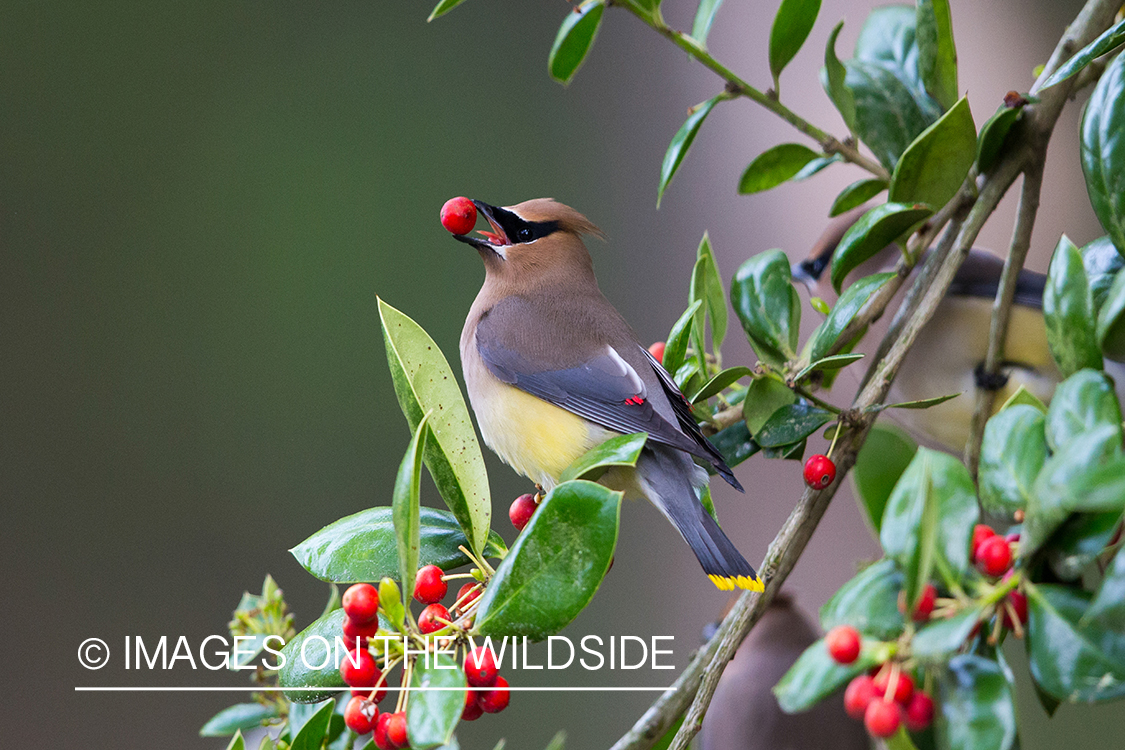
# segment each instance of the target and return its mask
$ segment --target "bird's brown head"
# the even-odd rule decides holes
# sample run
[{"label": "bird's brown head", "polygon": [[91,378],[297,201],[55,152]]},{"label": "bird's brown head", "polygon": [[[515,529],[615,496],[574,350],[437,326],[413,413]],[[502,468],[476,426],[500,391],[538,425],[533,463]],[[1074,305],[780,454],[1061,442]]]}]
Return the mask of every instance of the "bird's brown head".
[{"label": "bird's brown head", "polygon": [[530,200],[509,207],[496,207],[478,200],[472,201],[478,211],[489,223],[491,231],[477,231],[478,236],[455,234],[455,238],[476,248],[484,261],[488,277],[491,281],[518,287],[537,283],[555,276],[580,274],[592,276],[592,261],[581,239],[587,233],[603,238],[603,233],[584,216],[574,209],[548,198]]}]

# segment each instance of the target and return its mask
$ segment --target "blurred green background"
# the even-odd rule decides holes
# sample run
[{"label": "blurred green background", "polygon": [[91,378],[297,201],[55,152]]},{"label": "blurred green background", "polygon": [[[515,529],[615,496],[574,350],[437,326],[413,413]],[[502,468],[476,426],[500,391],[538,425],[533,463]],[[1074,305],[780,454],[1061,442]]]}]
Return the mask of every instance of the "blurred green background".
[{"label": "blurred green background", "polygon": [[[658,213],[654,207],[660,160],[687,107],[716,93],[719,82],[623,12],[610,12],[589,63],[567,89],[548,80],[545,59],[567,4],[473,1],[427,26],[430,2],[12,2],[0,6],[0,217],[2,341],[0,599],[5,621],[5,746],[221,748],[225,741],[195,736],[208,716],[241,696],[209,693],[75,694],[74,685],[243,685],[240,674],[124,671],[119,650],[125,635],[203,637],[222,632],[243,589],[257,590],[266,571],[275,575],[303,626],[320,612],[326,593],[285,551],[322,525],[373,504],[385,504],[408,433],[387,376],[375,304],[376,293],[421,322],[454,362],[462,321],[484,275],[474,252],[450,240],[436,219],[443,200],[461,194],[503,205],[548,195],[579,208],[608,232],[611,242],[592,246],[603,287],[645,340],[661,339],[684,305],[694,246],[709,228],[726,278],[750,254],[779,245],[798,258],[820,231],[833,193],[856,176],[846,171],[751,199],[734,194],[737,175],[755,153],[793,135],[743,101],[715,112]],[[626,506],[618,561],[594,604],[567,633],[675,635],[679,667],[727,599],[705,580],[672,529],[648,506]],[[962,65],[978,67],[978,124],[1006,89],[1022,87],[1080,2],[1008,3],[953,6]],[[489,747],[503,734],[514,748],[541,748],[559,727],[570,732],[572,748],[605,747],[641,713],[651,694],[515,694],[512,710],[464,729],[462,747]],[[753,459],[738,471],[751,494],[716,493],[725,526],[752,561],[759,558],[798,495],[799,466]],[[840,495],[791,581],[800,603],[811,612],[876,549],[850,499]],[[716,53],[766,86],[765,42],[772,2],[728,2],[711,37]],[[809,45],[785,75],[799,111],[840,129],[815,77],[830,21],[846,15],[852,41],[867,3],[827,0]],[[1036,244],[1050,249],[1061,224],[1080,242],[1099,234],[1075,179],[1074,108],[1060,126],[1057,204]],[[1089,748],[1123,725],[1121,708],[1063,709],[1049,725],[1025,690],[1020,705],[1032,727],[1024,747],[1048,747],[1082,727]],[[528,485],[489,456],[498,525],[509,539],[505,506]],[[115,651],[109,668],[91,673],[77,666],[74,650],[86,636],[103,637]],[[596,684],[664,684],[667,676],[599,673]],[[665,13],[676,26],[688,27],[695,4],[668,0]],[[1024,39],[1000,62],[989,38],[1001,30]],[[732,362],[750,356],[741,340],[723,349]],[[1012,224],[1000,217],[997,246]]]}]

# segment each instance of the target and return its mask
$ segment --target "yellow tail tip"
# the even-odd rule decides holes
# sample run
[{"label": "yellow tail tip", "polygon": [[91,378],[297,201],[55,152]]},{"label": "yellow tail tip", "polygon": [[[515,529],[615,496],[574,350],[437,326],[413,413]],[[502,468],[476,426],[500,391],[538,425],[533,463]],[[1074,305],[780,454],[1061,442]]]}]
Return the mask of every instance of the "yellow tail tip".
[{"label": "yellow tail tip", "polygon": [[721,590],[730,591],[737,588],[751,591],[760,592],[764,591],[764,585],[761,579],[755,575],[751,576],[722,576],[714,574],[707,574],[714,585]]}]

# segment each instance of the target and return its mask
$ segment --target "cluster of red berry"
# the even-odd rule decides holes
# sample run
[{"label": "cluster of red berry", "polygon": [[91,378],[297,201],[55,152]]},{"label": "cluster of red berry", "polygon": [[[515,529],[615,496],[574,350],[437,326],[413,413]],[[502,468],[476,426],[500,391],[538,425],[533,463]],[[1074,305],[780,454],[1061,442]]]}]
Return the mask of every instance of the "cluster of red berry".
[{"label": "cluster of red berry", "polygon": [[498,713],[507,707],[510,699],[509,684],[505,678],[500,676],[493,652],[489,649],[482,646],[465,653],[464,670],[469,686],[478,690],[470,689],[466,694],[465,706],[462,715],[463,720],[472,721],[477,719],[484,713]]},{"label": "cluster of red berry", "polygon": [[[1009,581],[1012,574],[1013,552],[1012,548],[1019,543],[1020,535],[1015,533],[1004,536],[998,535],[987,525],[979,524],[974,527],[972,538],[972,560],[976,567],[982,574],[992,577],[1002,577],[1003,582]],[[1011,630],[1019,638],[1023,637],[1023,626],[1028,620],[1028,601],[1026,595],[1013,588],[997,606],[999,616],[997,626]]]}]

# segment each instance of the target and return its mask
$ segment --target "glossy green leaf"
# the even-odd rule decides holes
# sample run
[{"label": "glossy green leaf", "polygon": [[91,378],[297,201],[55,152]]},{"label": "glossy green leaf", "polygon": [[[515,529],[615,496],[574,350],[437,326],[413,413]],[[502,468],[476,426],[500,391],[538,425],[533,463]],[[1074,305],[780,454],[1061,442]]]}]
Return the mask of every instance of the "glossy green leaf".
[{"label": "glossy green leaf", "polygon": [[899,409],[925,409],[942,404],[961,395],[960,393],[946,395],[904,402],[900,402],[882,405],[879,410],[896,408]]},{"label": "glossy green leaf", "polygon": [[1107,292],[1097,318],[1096,329],[1097,343],[1105,355],[1117,361],[1125,361],[1125,272],[1118,272],[1115,280]]},{"label": "glossy green leaf", "polygon": [[460,667],[446,654],[436,654],[432,658],[418,659],[411,675],[410,686],[420,692],[411,692],[407,710],[407,727],[410,747],[416,750],[427,750],[444,746],[453,740],[453,732],[465,706],[465,690],[448,688],[465,688],[466,678]]},{"label": "glossy green leaf", "polygon": [[563,84],[568,84],[584,60],[595,39],[605,7],[603,2],[598,1],[576,7],[568,13],[557,34],[549,55],[548,64],[551,77]]},{"label": "glossy green leaf", "polygon": [[[1123,514],[1120,509],[1114,512],[1096,513],[1077,513],[1072,515],[1051,535],[1050,540],[1044,551],[1051,570],[1060,581],[1079,581],[1097,558],[1103,553],[1116,534]],[[1117,467],[1118,473],[1125,471],[1125,467]]]},{"label": "glossy green leaf", "polygon": [[1125,256],[1119,253],[1108,236],[1103,236],[1088,243],[1081,248],[1083,263],[1090,289],[1095,313],[1100,312],[1110,288],[1114,282],[1120,270],[1125,267]]},{"label": "glossy green leaf", "polygon": [[1121,253],[1125,254],[1125,140],[1119,136],[1125,129],[1125,58],[1119,55],[1106,68],[1087,103],[1081,126],[1081,161],[1091,203],[1103,227]]},{"label": "glossy green leaf", "polygon": [[844,85],[852,93],[855,107],[854,132],[871,150],[882,164],[889,169],[893,169],[900,156],[919,135],[937,119],[938,112],[930,114],[919,105],[916,96],[901,79],[885,67],[854,58],[844,63],[846,71]]},{"label": "glossy green leaf", "polygon": [[670,373],[675,374],[685,361],[694,323],[694,319],[697,315],[701,317],[703,304],[702,300],[696,300],[690,304],[673,326],[668,336],[662,362],[663,367]]},{"label": "glossy green leaf", "polygon": [[838,58],[835,51],[835,44],[844,22],[840,21],[834,28],[828,39],[825,51],[825,65],[821,73],[822,84],[825,90],[841,115],[849,131],[855,131],[856,109],[855,96],[850,88],[846,84],[847,68]]},{"label": "glossy green leaf", "polygon": [[481,635],[528,637],[533,640],[541,640],[556,633],[572,621],[592,599],[609,567],[617,541],[622,494],[590,482],[580,480],[559,484],[549,493],[500,566],[481,599],[475,625]]},{"label": "glossy green leaf", "polygon": [[245,742],[240,730],[235,732],[234,736],[225,750],[245,750]]},{"label": "glossy green leaf", "polygon": [[1125,633],[1125,547],[1120,547],[1113,557],[1105,572],[1101,583],[1083,618],[1084,622],[1093,623],[1104,629],[1119,633]]},{"label": "glossy green leaf", "polygon": [[[705,231],[697,251],[697,259],[691,279],[691,295],[689,301],[702,300],[711,324],[712,340],[712,351],[718,355],[726,334],[728,323],[728,314],[724,287],[708,235]],[[694,334],[698,347],[703,348],[704,336],[704,316],[696,316]]]},{"label": "glossy green leaf", "polygon": [[422,456],[427,440],[428,421],[432,413],[428,412],[419,423],[398,470],[392,494],[392,517],[396,535],[399,579],[404,592],[404,598],[408,600],[412,597],[418,565],[420,546],[420,483]]},{"label": "glossy green leaf", "polygon": [[1011,750],[1017,742],[1017,727],[1014,688],[1000,665],[994,660],[973,654],[953,656],[939,682],[941,715],[936,727],[938,746],[955,750]]},{"label": "glossy green leaf", "polygon": [[[399,575],[396,538],[393,522],[393,510],[389,507],[376,507],[345,517],[323,528],[290,551],[301,565],[317,578],[336,583],[375,582],[386,576],[395,577]],[[436,565],[444,569],[451,569],[470,563],[469,559],[457,547],[469,544],[455,517],[448,512],[422,506],[419,516],[419,565]],[[495,532],[491,532],[484,553],[488,557],[499,556],[506,548],[503,541]]]},{"label": "glossy green leaf", "polygon": [[870,430],[850,475],[853,479],[855,494],[871,527],[878,536],[887,502],[897,482],[913,459],[918,446],[909,435],[896,426],[883,422],[877,422]]},{"label": "glossy green leaf", "polygon": [[957,62],[957,55],[954,42],[949,0],[918,0],[916,7],[916,35],[919,73],[926,90],[945,110],[951,108],[957,100],[959,95]]},{"label": "glossy green leaf", "polygon": [[959,100],[939,119],[921,133],[908,147],[895,165],[889,190],[889,201],[912,204],[922,203],[937,208],[945,205],[957,193],[969,172],[976,157],[977,135],[967,97]]},{"label": "glossy green leaf", "polygon": [[1026,509],[1036,477],[1048,456],[1044,414],[1032,406],[1017,405],[1002,410],[987,422],[983,436],[978,474],[981,504],[984,512],[1010,517],[1018,510]]},{"label": "glossy green leaf", "polygon": [[892,243],[913,226],[932,215],[933,210],[927,206],[896,203],[890,202],[872,208],[845,232],[833,254],[830,277],[834,288],[839,292],[847,275],[858,266]]},{"label": "glossy green leaf", "polygon": [[1121,425],[1102,425],[1071,441],[1047,460],[1036,478],[1026,510],[1018,553],[1024,559],[1037,551],[1072,512],[1087,509],[1088,477],[1101,466],[1110,466],[1112,471],[1121,471],[1117,467],[1121,465]]},{"label": "glossy green leaf", "polygon": [[950,617],[932,620],[921,627],[914,635],[911,652],[914,657],[924,662],[943,664],[965,644],[982,615],[982,609],[978,607],[970,607]]},{"label": "glossy green leaf", "polygon": [[329,701],[322,706],[295,735],[290,745],[290,750],[319,750],[328,732],[329,726],[335,707],[334,702]]},{"label": "glossy green leaf", "polygon": [[342,631],[345,614],[341,608],[316,620],[284,646],[280,652],[284,661],[278,674],[279,686],[289,688],[308,688],[307,691],[296,690],[286,692],[286,698],[297,703],[317,703],[335,695],[338,688],[346,687],[339,673],[338,653],[342,659],[346,648]]},{"label": "glossy green leaf", "polygon": [[428,23],[444,15],[465,1],[463,0],[440,0],[427,19]]},{"label": "glossy green leaf", "polygon": [[814,361],[824,358],[839,342],[839,337],[853,320],[873,294],[877,291],[896,275],[892,272],[886,272],[871,275],[858,280],[846,289],[817,332],[810,350],[810,358]]},{"label": "glossy green leaf", "polygon": [[895,639],[903,632],[904,618],[897,606],[898,597],[903,587],[903,576],[891,559],[883,558],[867,567],[845,584],[821,607],[819,615],[822,629],[826,632],[839,625],[850,625],[869,637],[886,641]]},{"label": "glossy green leaf", "polygon": [[807,179],[822,171],[832,164],[844,161],[843,157],[838,154],[834,154],[830,156],[822,156],[815,159],[811,160],[792,177],[793,181],[802,181]]},{"label": "glossy green leaf", "polygon": [[700,0],[693,22],[691,35],[702,47],[706,47],[707,38],[712,27],[717,12],[722,4],[722,0]]},{"label": "glossy green leaf", "polygon": [[1029,614],[1027,643],[1031,674],[1039,687],[1052,696],[1064,702],[1099,702],[1125,697],[1125,635],[1122,631],[1108,629],[1099,621],[1084,621],[1083,617],[1091,601],[1090,594],[1075,588],[1061,585],[1040,584],[1028,588]]},{"label": "glossy green leaf", "polygon": [[597,480],[607,471],[614,467],[635,467],[648,438],[648,433],[636,433],[634,434],[616,436],[605,441],[587,452],[564,470],[560,476],[560,482],[578,479]]},{"label": "glossy green leaf", "polygon": [[326,705],[335,704],[334,698],[329,698],[324,701],[313,703],[290,703],[286,730],[286,741],[297,735],[314,715]]},{"label": "glossy green leaf", "polygon": [[735,311],[759,359],[779,367],[796,356],[800,323],[800,304],[798,295],[791,282],[790,263],[781,250],[770,250],[755,255],[743,263],[733,279],[730,297]]},{"label": "glossy green leaf", "polygon": [[560,729],[552,738],[544,750],[564,750],[566,736],[566,732]]},{"label": "glossy green leaf", "polygon": [[1029,391],[1022,385],[1008,399],[1001,407],[1001,411],[1018,405],[1026,405],[1034,408],[1044,414],[1047,412],[1047,407],[1039,398]]},{"label": "glossy green leaf", "polygon": [[854,56],[859,59],[878,64],[901,75],[905,82],[921,86],[921,79],[918,67],[918,50],[916,40],[916,10],[908,5],[887,5],[874,8],[865,20],[855,45]]},{"label": "glossy green leaf", "polygon": [[711,378],[703,387],[689,397],[691,404],[703,401],[721,392],[742,378],[753,376],[753,371],[749,368],[741,366],[724,369]]},{"label": "glossy green leaf", "polygon": [[794,376],[794,381],[800,381],[813,372],[817,371],[832,370],[838,370],[863,358],[865,355],[861,353],[850,353],[846,354],[840,354],[824,357],[811,363]]},{"label": "glossy green leaf", "polygon": [[720,452],[728,466],[733,467],[741,463],[759,451],[760,447],[752,438],[745,421],[741,421],[712,435],[709,439],[713,446]]},{"label": "glossy green leaf", "polygon": [[764,447],[777,447],[789,445],[803,440],[824,425],[835,420],[836,416],[827,410],[801,403],[797,403],[782,407],[773,413],[754,437],[757,442]]},{"label": "glossy green leaf", "polygon": [[845,188],[835,199],[830,209],[829,216],[836,217],[865,203],[888,188],[888,182],[878,178],[870,178],[856,181]]},{"label": "glossy green leaf", "polygon": [[828,653],[824,640],[820,639],[806,649],[773,689],[781,709],[787,713],[795,713],[807,710],[844,685],[853,678],[876,664],[874,656],[869,650],[863,650],[856,661],[848,665],[841,665],[834,661]]},{"label": "glossy green leaf", "polygon": [[1096,326],[1092,296],[1085,273],[1081,254],[1076,246],[1064,235],[1057,245],[1050,263],[1043,298],[1043,308],[1050,351],[1063,374],[1068,376],[1084,368],[1101,369],[1102,355],[1097,343]]},{"label": "glossy green leaf", "polygon": [[380,299],[378,303],[387,356],[396,395],[413,434],[426,411],[434,412],[429,421],[431,435],[424,453],[425,463],[443,499],[464,530],[471,549],[480,554],[488,538],[491,513],[491,497],[483,458],[465,402],[452,370],[435,342],[416,322]]},{"label": "glossy green leaf", "polygon": [[920,447],[888,499],[880,529],[880,541],[887,555],[897,561],[904,572],[908,606],[910,612],[935,568],[949,571],[955,575],[964,573],[969,563],[969,548],[972,529],[979,516],[974,484],[965,466],[951,455]]},{"label": "glossy green leaf", "polygon": [[717,103],[726,98],[725,94],[721,94],[695,106],[684,123],[674,136],[666,152],[662,163],[657,204],[658,209],[664,193],[687,153],[703,122]]},{"label": "glossy green leaf", "polygon": [[803,460],[805,450],[807,446],[807,441],[803,440],[795,443],[774,447],[763,447],[762,452],[765,457],[769,459],[776,459],[800,461]]},{"label": "glossy green leaf", "polygon": [[780,381],[766,377],[753,380],[748,388],[743,404],[743,415],[747,426],[751,434],[757,434],[776,411],[784,407],[795,403],[797,398],[793,391]]},{"label": "glossy green leaf", "polygon": [[807,164],[818,157],[818,153],[803,145],[794,143],[787,143],[775,146],[762,153],[752,161],[744,171],[739,183],[738,192],[744,194],[751,194],[771,189],[791,179]]},{"label": "glossy green leaf", "polygon": [[1104,373],[1094,370],[1085,370],[1072,375],[1057,387],[1048,410],[1046,420],[1046,433],[1048,444],[1052,450],[1059,451],[1076,439],[1086,439],[1088,433],[1101,426],[1116,427],[1120,436],[1122,414],[1112,383]]},{"label": "glossy green leaf", "polygon": [[1038,90],[1042,90],[1057,84],[1079,72],[1096,59],[1112,51],[1125,44],[1125,19],[1121,19],[1093,41],[1081,49],[1056,70],[1043,84]]},{"label": "glossy green leaf", "polygon": [[985,123],[982,127],[977,142],[977,149],[976,158],[978,169],[981,173],[988,172],[995,164],[1002,150],[1008,134],[1012,126],[1021,115],[1022,107],[1013,107],[1001,106]]},{"label": "glossy green leaf", "polygon": [[243,703],[234,705],[222,710],[210,719],[200,730],[200,736],[225,736],[234,734],[237,730],[255,728],[261,726],[263,721],[276,717],[278,713],[277,708],[273,706],[264,706],[258,703]]},{"label": "glossy green leaf", "polygon": [[782,0],[772,25],[769,40],[769,65],[776,90],[780,74],[797,53],[807,38],[812,29],[820,9],[821,0]]}]

